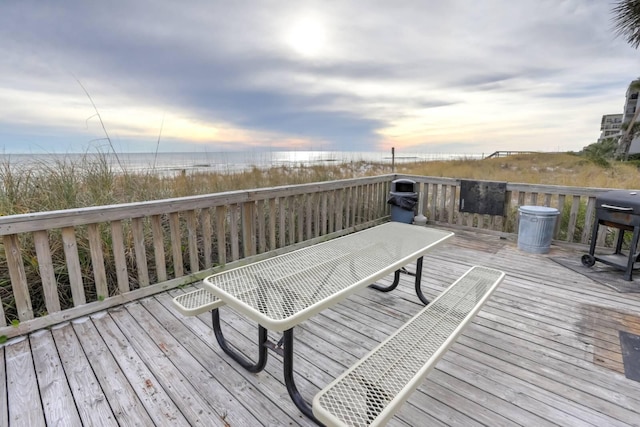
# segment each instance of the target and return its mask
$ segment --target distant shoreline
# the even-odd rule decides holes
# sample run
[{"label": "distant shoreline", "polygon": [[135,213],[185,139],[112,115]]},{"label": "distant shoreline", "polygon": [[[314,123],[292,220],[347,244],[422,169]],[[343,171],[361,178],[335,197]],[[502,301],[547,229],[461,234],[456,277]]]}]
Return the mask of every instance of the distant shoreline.
[{"label": "distant shoreline", "polygon": [[169,152],[147,153],[104,153],[28,154],[8,153],[0,154],[0,162],[21,168],[37,168],[43,165],[54,165],[68,162],[74,164],[105,164],[117,171],[136,172],[156,171],[162,173],[189,171],[189,173],[207,172],[236,173],[254,168],[267,169],[277,167],[300,167],[328,164],[350,164],[358,162],[389,164],[393,161],[397,164],[460,159],[480,159],[484,155],[478,154],[433,153],[404,153],[393,158],[386,152],[328,151],[250,151],[246,152]]}]

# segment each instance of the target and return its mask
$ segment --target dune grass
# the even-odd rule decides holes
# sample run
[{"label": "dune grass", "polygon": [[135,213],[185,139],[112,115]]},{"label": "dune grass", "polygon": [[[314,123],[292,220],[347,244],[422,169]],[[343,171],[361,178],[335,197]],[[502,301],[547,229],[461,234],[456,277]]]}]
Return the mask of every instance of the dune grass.
[{"label": "dune grass", "polygon": [[401,172],[418,175],[500,181],[518,183],[541,184],[584,187],[620,188],[640,188],[640,175],[637,163],[627,162],[611,162],[605,166],[600,165],[578,155],[566,153],[536,153],[515,155],[506,157],[478,160],[464,160],[438,161],[401,166]]},{"label": "dune grass", "polygon": [[[163,176],[152,170],[142,173],[130,173],[112,169],[105,155],[98,153],[87,155],[76,162],[62,161],[38,164],[34,169],[18,169],[8,161],[0,164],[0,215],[6,215],[161,199],[246,189],[298,184],[385,174],[392,173],[390,164],[372,164],[364,161],[333,165],[262,168],[255,168],[239,173],[198,173]],[[396,165],[395,172],[406,174],[538,184],[550,184],[568,186],[616,188],[640,188],[638,165],[633,163],[610,163],[606,168],[577,155],[562,153],[539,153],[480,160],[476,159],[406,163]]]}]

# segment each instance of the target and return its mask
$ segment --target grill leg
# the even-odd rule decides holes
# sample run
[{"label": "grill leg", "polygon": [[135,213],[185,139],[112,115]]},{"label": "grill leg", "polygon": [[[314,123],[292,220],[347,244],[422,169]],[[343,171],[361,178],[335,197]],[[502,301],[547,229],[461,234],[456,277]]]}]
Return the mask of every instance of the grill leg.
[{"label": "grill leg", "polygon": [[591,239],[590,246],[589,254],[593,256],[595,253],[595,247],[596,247],[598,231],[600,223],[598,219],[596,219],[596,221],[594,225]]},{"label": "grill leg", "polygon": [[632,275],[634,264],[636,257],[634,256],[637,249],[638,243],[640,239],[640,226],[635,226],[631,243],[629,249],[629,257],[627,267],[625,273],[625,280],[632,281]]},{"label": "grill leg", "polygon": [[622,247],[624,239],[624,235],[625,231],[624,229],[620,228],[618,234],[617,242],[616,243],[615,254],[620,254],[622,251]]}]

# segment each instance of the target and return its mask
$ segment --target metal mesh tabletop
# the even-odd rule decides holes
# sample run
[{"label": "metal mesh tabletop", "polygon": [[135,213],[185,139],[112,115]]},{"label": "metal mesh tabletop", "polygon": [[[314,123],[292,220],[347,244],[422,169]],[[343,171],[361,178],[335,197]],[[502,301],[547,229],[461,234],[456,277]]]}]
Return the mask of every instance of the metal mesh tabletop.
[{"label": "metal mesh tabletop", "polygon": [[204,278],[203,286],[221,299],[268,329],[282,331],[290,328],[362,287],[372,283],[423,255],[431,248],[452,236],[451,232],[390,221],[385,224],[239,268]]}]

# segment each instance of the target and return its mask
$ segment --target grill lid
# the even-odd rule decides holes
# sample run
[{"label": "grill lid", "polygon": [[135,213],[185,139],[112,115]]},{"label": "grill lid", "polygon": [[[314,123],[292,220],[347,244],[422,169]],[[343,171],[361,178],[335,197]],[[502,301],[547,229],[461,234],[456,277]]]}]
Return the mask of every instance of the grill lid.
[{"label": "grill lid", "polygon": [[596,197],[596,208],[622,212],[630,214],[640,215],[640,190],[614,190],[612,191],[607,191],[600,194]]}]

